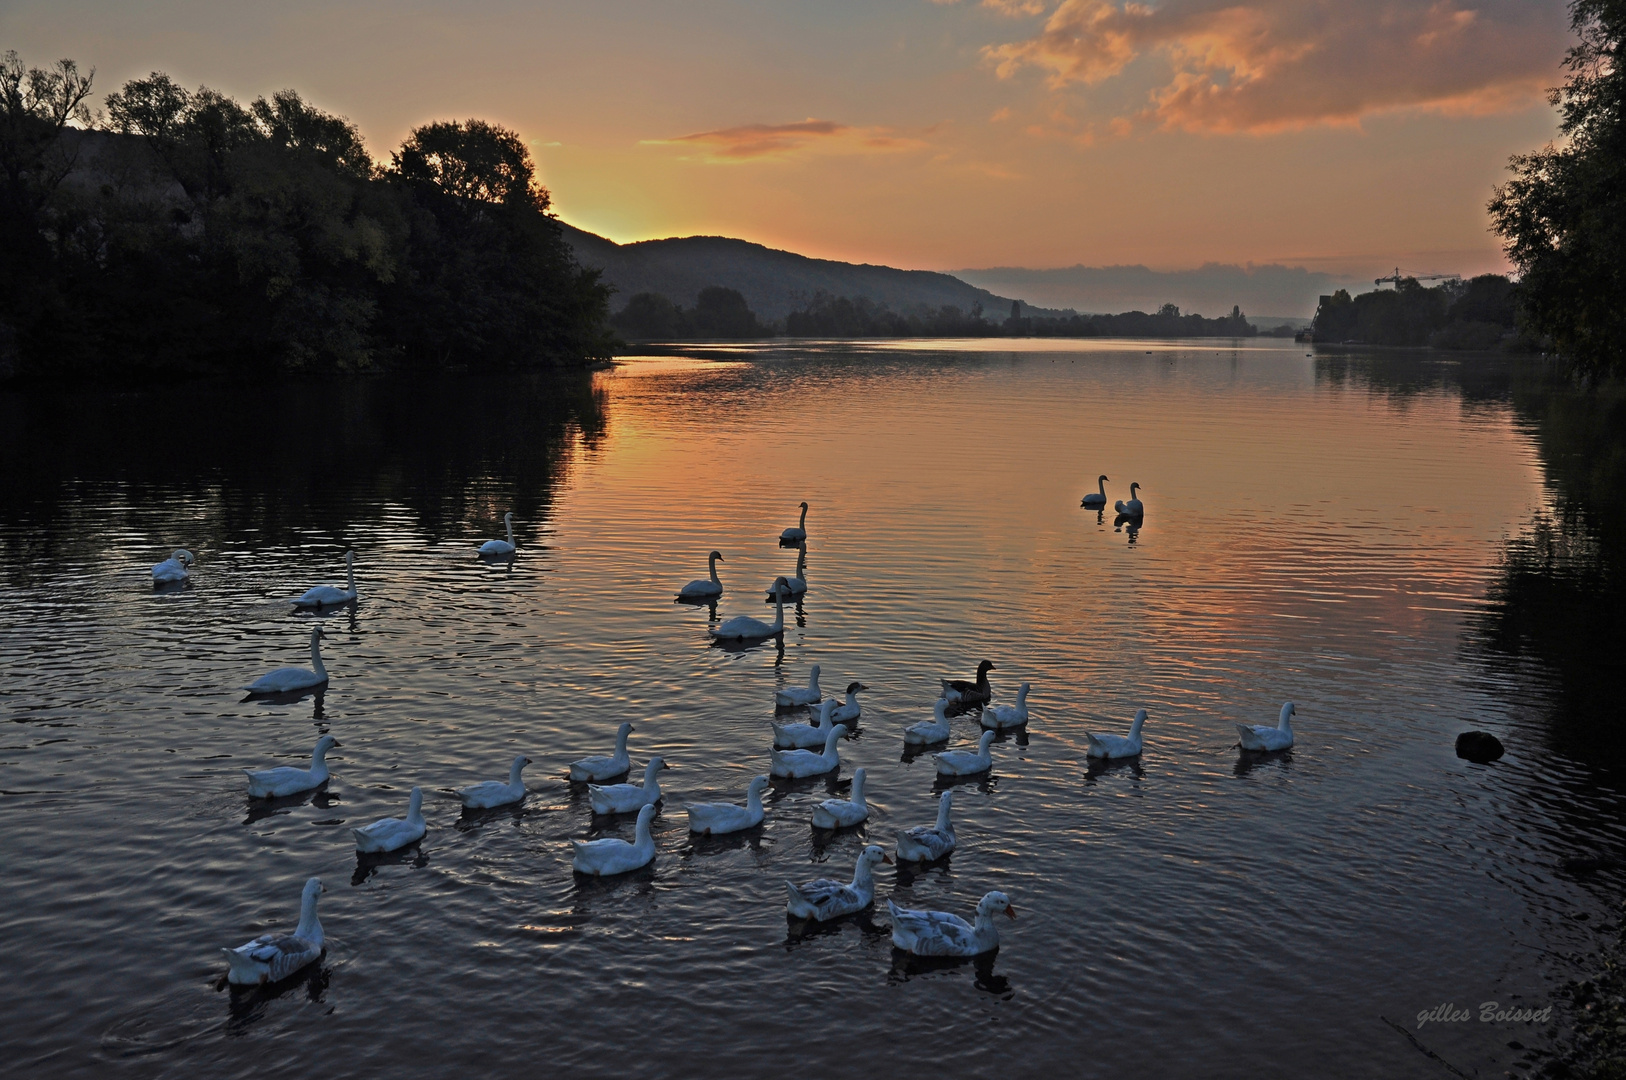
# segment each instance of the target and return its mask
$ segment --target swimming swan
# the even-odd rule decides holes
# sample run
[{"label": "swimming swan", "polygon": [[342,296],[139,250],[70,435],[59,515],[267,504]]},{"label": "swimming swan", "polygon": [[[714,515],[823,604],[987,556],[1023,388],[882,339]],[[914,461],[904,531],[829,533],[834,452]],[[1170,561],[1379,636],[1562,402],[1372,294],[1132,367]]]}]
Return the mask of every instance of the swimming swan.
[{"label": "swimming swan", "polygon": [[327,685],[329,678],[319,651],[319,639],[325,635],[321,627],[312,627],[310,648],[312,668],[285,667],[274,670],[242,688],[251,694],[275,694],[307,689]]},{"label": "swimming swan", "polygon": [[992,915],[1001,911],[1013,920],[1017,913],[1003,892],[993,891],[986,894],[978,904],[974,924],[969,924],[952,913],[901,909],[889,898],[888,908],[893,920],[892,942],[899,948],[918,956],[963,957],[977,956],[998,949],[999,937]]},{"label": "swimming swan", "polygon": [[267,798],[284,797],[319,787],[329,779],[329,770],[325,760],[326,751],[342,746],[332,735],[322,735],[315,744],[309,769],[287,766],[261,770],[243,770],[248,778],[250,797]]},{"label": "swimming swan", "polygon": [[1268,752],[1292,748],[1295,740],[1290,721],[1296,712],[1293,702],[1285,702],[1281,709],[1278,724],[1274,727],[1262,725],[1236,725],[1243,749]]},{"label": "swimming swan", "polygon": [[961,750],[947,751],[933,755],[938,774],[948,776],[964,776],[975,775],[990,770],[992,765],[990,747],[996,733],[991,730],[983,730],[976,752]]},{"label": "swimming swan", "polygon": [[826,921],[861,911],[873,904],[875,887],[873,869],[876,864],[893,862],[878,845],[866,846],[856,860],[853,878],[850,884],[825,878],[817,879],[797,885],[787,881],[787,913],[794,918]]},{"label": "swimming swan", "polygon": [[1095,759],[1118,759],[1138,756],[1142,751],[1142,730],[1148,712],[1143,708],[1136,711],[1131,728],[1127,736],[1108,734],[1101,735],[1086,733],[1087,743],[1087,757]]},{"label": "swimming swan", "polygon": [[1099,509],[1104,508],[1107,500],[1104,490],[1104,485],[1109,478],[1103,474],[1098,477],[1098,492],[1085,495],[1080,505],[1086,508]]},{"label": "swimming swan", "polygon": [[790,707],[817,704],[823,696],[819,685],[820,665],[815,664],[811,666],[809,681],[806,687],[790,687],[779,690],[775,695],[775,706]]},{"label": "swimming swan", "polygon": [[770,602],[780,597],[789,600],[807,593],[807,583],[805,578],[806,546],[804,541],[799,544],[799,552],[795,574],[782,579],[786,582],[785,590],[781,590],[777,583],[768,590],[766,599]]},{"label": "swimming swan", "polygon": [[657,756],[651,758],[647,764],[642,784],[625,783],[610,785],[589,784],[589,800],[594,813],[599,814],[629,813],[659,802],[662,797],[658,780],[659,771],[668,767],[663,757]]},{"label": "swimming swan", "polygon": [[773,746],[782,749],[810,749],[823,746],[835,724],[832,718],[838,703],[833,698],[822,703],[813,724],[799,723],[781,725],[776,723],[771,724],[773,731]]},{"label": "swimming swan", "polygon": [[176,549],[168,560],[152,565],[152,577],[155,584],[182,582],[189,579],[189,566],[196,561],[192,553],[184,549]]},{"label": "swimming swan", "polygon": [[771,774],[778,777],[795,778],[822,775],[838,768],[841,764],[836,744],[849,733],[844,725],[835,725],[828,734],[823,752],[819,754],[807,749],[771,750]]},{"label": "swimming swan", "polygon": [[511,804],[523,800],[527,792],[521,777],[522,769],[532,761],[528,756],[520,755],[513,758],[508,781],[488,781],[453,790],[465,809],[488,809]]},{"label": "swimming swan", "polygon": [[656,810],[654,804],[647,804],[640,809],[636,823],[635,840],[631,843],[618,838],[605,838],[592,841],[572,840],[573,850],[572,867],[575,872],[590,876],[610,876],[638,869],[654,861],[655,845],[650,832],[650,825]]},{"label": "swimming swan", "polygon": [[758,775],[752,779],[747,789],[745,806],[728,803],[694,803],[686,805],[690,831],[705,835],[724,835],[752,828],[762,823],[765,813],[761,800],[761,793],[771,782],[767,775]]},{"label": "swimming swan", "polygon": [[979,718],[982,727],[997,730],[1017,728],[1026,725],[1029,720],[1026,699],[1032,684],[1025,682],[1020,685],[1015,706],[986,705]]},{"label": "swimming swan", "polygon": [[[782,634],[784,629],[783,597],[775,600],[776,617],[772,624],[747,616],[741,615],[727,620],[717,626],[708,628],[709,636],[719,640],[748,640],[769,638]],[[776,584],[783,584],[786,579],[778,578]]]},{"label": "swimming swan", "polygon": [[849,800],[828,799],[816,804],[812,811],[812,824],[817,828],[832,829],[853,827],[867,819],[869,812],[864,794],[866,770],[863,766],[855,769]]},{"label": "swimming swan", "polygon": [[422,789],[414,786],[410,794],[406,818],[383,818],[369,825],[352,830],[356,840],[356,851],[364,853],[382,853],[394,851],[408,846],[421,840],[426,833],[426,824],[422,814]]},{"label": "swimming swan", "polygon": [[844,702],[838,706],[832,715],[834,722],[847,724],[851,728],[856,726],[856,722],[860,718],[862,710],[856,698],[857,693],[869,689],[865,684],[853,682],[848,685]]},{"label": "swimming swan", "polygon": [[713,550],[708,557],[709,579],[696,579],[683,586],[677,595],[677,600],[714,599],[720,597],[724,591],[716,569],[716,563],[724,560],[718,551]]},{"label": "swimming swan", "polygon": [[490,540],[480,545],[478,550],[481,555],[490,556],[513,555],[517,549],[515,544],[512,523],[513,512],[506,512],[504,518],[507,534],[507,540]]},{"label": "swimming swan", "polygon": [[991,688],[987,675],[988,671],[996,669],[992,661],[984,660],[978,665],[976,680],[972,682],[961,680],[941,680],[943,688],[941,697],[949,703],[968,704],[987,703],[991,698]]},{"label": "swimming swan", "polygon": [[954,789],[947,789],[940,795],[938,813],[935,826],[916,826],[896,834],[896,852],[899,861],[928,862],[940,859],[953,852],[958,844],[950,816]]},{"label": "swimming swan", "polygon": [[1126,502],[1121,500],[1115,503],[1115,512],[1134,518],[1141,518],[1144,513],[1143,502],[1137,497],[1138,483],[1131,483],[1131,499]]},{"label": "swimming swan", "polygon": [[292,934],[269,934],[258,937],[238,947],[221,949],[229,963],[227,982],[238,987],[280,982],[321,957],[324,946],[324,934],[316,912],[319,895],[325,890],[320,879],[312,876],[303,888],[299,923]]},{"label": "swimming swan", "polygon": [[808,509],[808,503],[804,501],[800,503],[801,516],[799,526],[788,528],[782,531],[780,538],[781,542],[789,542],[804,541],[807,536],[805,526]]},{"label": "swimming swan", "polygon": [[627,750],[627,736],[635,730],[631,722],[624,722],[619,725],[613,757],[600,756],[583,758],[572,763],[569,768],[569,779],[573,781],[600,781],[612,779],[629,771],[630,765]]},{"label": "swimming swan", "polygon": [[294,606],[300,608],[317,608],[342,605],[355,601],[358,597],[354,574],[354,551],[348,551],[345,556],[347,567],[347,586],[342,589],[336,586],[320,586],[312,588],[293,601]]},{"label": "swimming swan", "polygon": [[921,721],[906,728],[903,737],[906,745],[930,745],[946,741],[951,735],[951,726],[946,714],[949,702],[940,698],[934,704],[934,719],[930,721]]}]

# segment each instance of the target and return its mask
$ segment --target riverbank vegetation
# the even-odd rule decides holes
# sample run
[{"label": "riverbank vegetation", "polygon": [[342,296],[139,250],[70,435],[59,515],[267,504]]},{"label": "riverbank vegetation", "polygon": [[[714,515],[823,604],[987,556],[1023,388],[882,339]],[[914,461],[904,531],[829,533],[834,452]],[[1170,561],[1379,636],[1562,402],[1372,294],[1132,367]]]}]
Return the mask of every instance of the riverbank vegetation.
[{"label": "riverbank vegetation", "polygon": [[1322,296],[1312,326],[1313,341],[1327,343],[1353,343],[1388,346],[1431,346],[1444,349],[1469,350],[1537,351],[1539,344],[1520,317],[1519,288],[1504,275],[1486,274],[1465,282],[1456,279],[1431,288],[1405,277],[1392,289],[1382,289],[1353,296],[1341,289],[1329,296]]}]

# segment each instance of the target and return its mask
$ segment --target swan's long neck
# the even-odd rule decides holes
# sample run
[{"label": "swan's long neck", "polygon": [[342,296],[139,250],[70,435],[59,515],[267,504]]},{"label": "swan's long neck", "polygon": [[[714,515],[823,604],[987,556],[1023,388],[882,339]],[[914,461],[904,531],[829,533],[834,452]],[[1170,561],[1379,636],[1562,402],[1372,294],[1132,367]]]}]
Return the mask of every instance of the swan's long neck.
[{"label": "swan's long neck", "polygon": [[818,665],[814,665],[810,673],[808,688],[812,693],[821,693],[819,681],[820,675],[820,669]]},{"label": "swan's long neck", "polygon": [[643,787],[646,792],[653,792],[659,797],[659,785],[658,774],[662,765],[656,761],[652,761],[646,766],[646,770]]},{"label": "swan's long neck", "polygon": [[623,725],[618,730],[614,756],[618,759],[624,759],[627,755],[627,740],[631,730],[630,725]]},{"label": "swan's long neck", "polygon": [[1017,699],[1018,706],[1025,706],[1026,701],[1030,688],[1029,684],[1024,683],[1019,689]]},{"label": "swan's long neck", "polygon": [[815,728],[822,729],[827,731],[833,727],[833,712],[836,707],[836,702],[831,699],[825,701],[821,704]]},{"label": "swan's long neck", "polygon": [[867,888],[873,888],[873,863],[861,853],[855,865],[852,887],[856,889]]},{"label": "swan's long neck", "polygon": [[1105,478],[1098,478],[1098,491],[1104,501],[1105,495],[1104,488]]},{"label": "swan's long neck", "polygon": [[717,557],[714,555],[709,558],[709,574],[711,582],[715,585],[721,588],[721,583],[716,568]]},{"label": "swan's long neck", "polygon": [[754,814],[763,812],[761,797],[762,785],[754,782],[748,787],[746,804],[748,811]]},{"label": "swan's long neck", "polygon": [[1144,722],[1147,717],[1145,710],[1138,710],[1134,718],[1129,734],[1129,739],[1134,739],[1140,736]]},{"label": "swan's long neck", "polygon": [[521,759],[516,759],[511,766],[509,784],[509,788],[518,788],[521,784],[521,775],[524,764]]},{"label": "swan's long neck", "polygon": [[783,610],[784,600],[784,592],[780,591],[776,588],[775,612],[776,612],[775,620],[771,627],[776,631],[782,631],[784,627],[784,614]]},{"label": "swan's long neck", "polygon": [[935,828],[939,831],[946,832],[950,830],[951,807],[951,792],[945,792],[941,798]]},{"label": "swan's long neck", "polygon": [[312,758],[312,771],[321,771],[325,769],[325,756],[329,748],[329,744],[321,743],[314,748]]},{"label": "swan's long neck", "polygon": [[319,650],[320,628],[313,630],[311,641],[311,657],[313,670],[319,678],[327,679],[327,673]]},{"label": "swan's long neck", "polygon": [[808,507],[804,505],[801,509],[799,524],[799,526],[805,530],[805,523],[808,511]]},{"label": "swan's long neck", "polygon": [[795,576],[799,578],[805,579],[806,548],[804,544],[800,549],[797,561]]},{"label": "swan's long neck", "polygon": [[423,825],[424,821],[422,813],[422,794],[421,789],[415,788],[410,797],[406,821],[413,826]]},{"label": "swan's long neck", "polygon": [[856,773],[853,784],[850,801],[855,804],[861,806],[865,805],[864,791],[866,774],[862,769]]},{"label": "swan's long neck", "polygon": [[980,740],[978,752],[978,756],[986,758],[990,756],[990,749],[995,733],[991,730],[984,732]]},{"label": "swan's long neck", "polygon": [[1280,714],[1278,729],[1285,731],[1291,731],[1290,721],[1294,713],[1293,705],[1289,704],[1284,706]]},{"label": "swan's long neck", "polygon": [[322,931],[317,915],[317,904],[320,893],[319,887],[307,890],[302,899],[301,916],[294,935],[307,940],[321,941]]},{"label": "swan's long neck", "polygon": [[350,551],[347,555],[347,591],[354,593],[356,590],[354,572],[354,553]]},{"label": "swan's long neck", "polygon": [[837,750],[837,744],[842,734],[833,728],[831,729],[827,737],[825,748],[823,756],[828,759],[833,757],[839,759],[839,754]]},{"label": "swan's long neck", "polygon": [[654,814],[641,811],[637,820],[635,832],[635,846],[641,847],[653,844],[650,825]]},{"label": "swan's long neck", "polygon": [[948,721],[946,714],[948,703],[945,699],[940,698],[934,705],[934,716],[939,725],[946,725]]},{"label": "swan's long neck", "polygon": [[506,514],[505,519],[507,541],[510,546],[514,546],[514,534],[512,524],[512,514]]}]

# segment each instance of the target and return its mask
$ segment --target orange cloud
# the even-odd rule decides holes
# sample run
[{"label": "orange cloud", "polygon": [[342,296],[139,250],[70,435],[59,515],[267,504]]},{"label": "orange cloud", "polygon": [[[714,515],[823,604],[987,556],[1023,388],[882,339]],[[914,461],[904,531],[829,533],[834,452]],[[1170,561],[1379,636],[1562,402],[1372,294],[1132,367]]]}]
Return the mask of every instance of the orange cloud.
[{"label": "orange cloud", "polygon": [[926,145],[921,139],[899,135],[882,127],[861,128],[832,121],[810,118],[804,121],[782,124],[752,124],[691,134],[663,140],[644,140],[644,145],[693,146],[702,149],[709,160],[731,162],[784,157],[806,150],[821,150],[841,152],[884,152],[917,149]]},{"label": "orange cloud", "polygon": [[1354,124],[1367,114],[1408,109],[1477,114],[1524,107],[1542,99],[1545,87],[1556,81],[1567,38],[1563,0],[1371,0],[1365,3],[1307,3],[1299,0],[1170,0],[1156,7],[1108,0],[1062,0],[1036,37],[985,49],[984,55],[1003,79],[1029,68],[1046,73],[1050,88],[1089,87],[1121,76],[1140,58],[1153,55],[1167,65],[1134,121],[1166,128],[1206,132],[1265,132],[1324,124]]}]

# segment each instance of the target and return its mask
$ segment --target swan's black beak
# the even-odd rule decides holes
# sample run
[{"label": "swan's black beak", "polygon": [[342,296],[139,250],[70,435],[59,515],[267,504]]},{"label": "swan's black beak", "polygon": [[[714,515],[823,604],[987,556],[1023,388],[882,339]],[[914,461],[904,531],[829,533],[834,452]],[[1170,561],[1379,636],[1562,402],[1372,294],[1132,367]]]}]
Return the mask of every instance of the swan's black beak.
[{"label": "swan's black beak", "polygon": [[1005,912],[1010,919],[1014,920],[1017,918],[1017,914],[1013,905],[1007,905]]},{"label": "swan's black beak", "polygon": [[888,864],[894,864],[894,860],[883,852],[882,859],[883,863]]},{"label": "swan's black beak", "polygon": [[332,748],[342,748],[344,745],[336,740],[332,745]]}]

